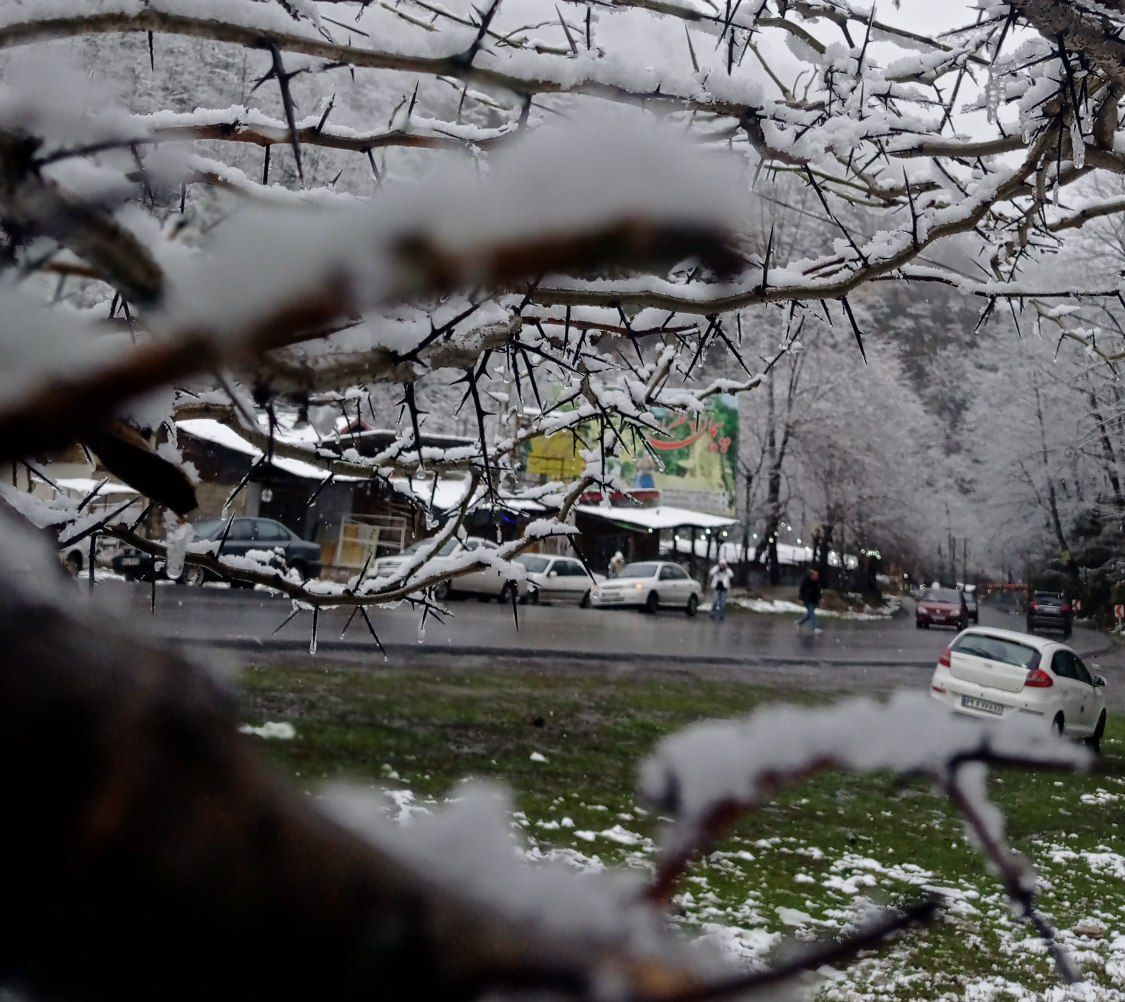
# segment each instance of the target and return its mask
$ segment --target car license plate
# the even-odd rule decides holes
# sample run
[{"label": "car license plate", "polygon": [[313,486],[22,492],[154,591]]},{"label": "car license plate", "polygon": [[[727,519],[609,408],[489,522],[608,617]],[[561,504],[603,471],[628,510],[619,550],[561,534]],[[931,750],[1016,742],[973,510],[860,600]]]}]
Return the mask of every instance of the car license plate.
[{"label": "car license plate", "polygon": [[989,713],[995,715],[1002,715],[1003,711],[1003,706],[997,703],[969,696],[962,696],[961,703],[962,707]]},{"label": "car license plate", "polygon": [[136,566],[140,564],[140,557],[124,557],[121,561],[123,565],[130,566]]}]

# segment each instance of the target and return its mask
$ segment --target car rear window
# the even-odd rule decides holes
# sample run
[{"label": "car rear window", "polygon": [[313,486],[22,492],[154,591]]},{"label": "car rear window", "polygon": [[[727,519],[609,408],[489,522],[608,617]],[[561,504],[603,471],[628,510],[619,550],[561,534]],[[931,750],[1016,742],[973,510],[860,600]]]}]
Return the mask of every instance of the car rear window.
[{"label": "car rear window", "polygon": [[1037,668],[1040,662],[1040,653],[1032,647],[1018,642],[982,634],[970,633],[963,635],[954,642],[951,649],[955,652],[980,657],[1031,670]]},{"label": "car rear window", "polygon": [[960,604],[960,593],[953,589],[932,589],[923,594],[923,601],[957,604]]},{"label": "car rear window", "polygon": [[1044,594],[1036,594],[1033,598],[1034,602],[1041,605],[1060,606],[1064,603],[1064,599],[1058,595]]},{"label": "car rear window", "polygon": [[549,559],[545,557],[532,555],[523,555],[516,558],[517,562],[521,563],[529,572],[536,573],[541,573],[546,570],[549,563]]}]

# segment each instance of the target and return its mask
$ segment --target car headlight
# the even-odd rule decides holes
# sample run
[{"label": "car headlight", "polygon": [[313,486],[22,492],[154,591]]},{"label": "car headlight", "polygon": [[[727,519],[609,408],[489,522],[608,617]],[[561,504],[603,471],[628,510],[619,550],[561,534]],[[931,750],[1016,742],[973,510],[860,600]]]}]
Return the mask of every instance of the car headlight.
[{"label": "car headlight", "polygon": [[634,585],[634,589],[638,591],[644,590],[645,586],[643,583],[639,582]]}]

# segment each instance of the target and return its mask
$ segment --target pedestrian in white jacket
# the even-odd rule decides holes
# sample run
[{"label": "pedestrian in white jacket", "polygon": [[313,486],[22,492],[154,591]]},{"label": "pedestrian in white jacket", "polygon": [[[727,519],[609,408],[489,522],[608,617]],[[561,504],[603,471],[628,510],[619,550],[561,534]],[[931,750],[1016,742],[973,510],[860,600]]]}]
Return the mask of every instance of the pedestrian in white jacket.
[{"label": "pedestrian in white jacket", "polygon": [[725,609],[727,597],[731,587],[733,576],[731,571],[725,560],[721,560],[710,570],[710,586],[714,594],[710,614],[711,619],[722,621],[725,617]]}]

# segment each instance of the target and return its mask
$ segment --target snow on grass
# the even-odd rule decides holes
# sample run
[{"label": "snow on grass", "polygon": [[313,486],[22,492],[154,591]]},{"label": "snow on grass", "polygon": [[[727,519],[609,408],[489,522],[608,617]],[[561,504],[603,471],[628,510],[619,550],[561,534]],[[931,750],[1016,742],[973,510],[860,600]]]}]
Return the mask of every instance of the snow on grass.
[{"label": "snow on grass", "polygon": [[296,728],[289,722],[267,722],[259,726],[246,724],[239,727],[239,732],[267,739],[290,740],[296,738]]},{"label": "snow on grass", "polygon": [[[1125,893],[1059,930],[1059,937],[1081,970],[1079,984],[1068,987],[1057,985],[1046,961],[1046,946],[1011,914],[1007,899],[995,882],[940,877],[934,868],[840,847],[821,848],[800,835],[755,839],[735,836],[726,847],[712,852],[686,880],[674,901],[675,922],[700,944],[720,950],[737,968],[760,969],[789,944],[845,935],[889,902],[930,892],[943,899],[942,925],[855,961],[845,969],[824,968],[809,982],[806,997],[843,1002],[896,999],[985,1000],[989,1002],[1125,1002]],[[572,798],[559,797],[551,805],[545,818],[510,810],[511,830],[518,833],[518,855],[526,862],[591,875],[618,867],[641,875],[650,873],[657,845],[643,832],[621,823],[602,830],[577,827],[567,811]],[[1112,851],[1078,851],[1040,840],[1033,854],[1045,887],[1079,897],[1071,883],[1075,866],[1119,882],[1125,875],[1122,855]],[[408,788],[389,790],[390,817],[407,830],[463,801],[464,786],[446,800],[418,797]],[[942,970],[941,985],[957,984],[956,990],[938,987],[930,967],[944,931],[976,953],[994,957],[991,972]],[[789,871],[793,885],[778,898],[778,891],[753,880],[753,873]],[[615,811],[610,805],[579,802],[586,815]],[[615,812],[644,823],[643,808]]]},{"label": "snow on grass", "polygon": [[[795,943],[840,937],[877,909],[935,894],[943,904],[940,920],[802,986],[801,997],[839,1000],[996,999],[1125,1002],[1125,888],[1116,803],[1101,803],[1096,791],[1125,792],[1125,784],[1113,775],[997,774],[988,793],[1006,811],[1016,847],[1028,857],[1039,875],[1041,909],[1078,965],[1080,985],[1065,992],[1032,930],[1013,916],[1001,886],[966,840],[960,818],[923,781],[826,774],[763,806],[689,870],[672,904],[672,922],[743,969],[760,968]],[[393,787],[394,813],[433,811],[464,793],[457,779],[467,775],[487,776],[513,784],[519,798],[504,824],[524,860],[593,875],[612,870],[650,879],[662,819],[633,800],[634,766],[662,734],[705,716],[765,706],[731,684],[626,682],[576,677],[469,675],[439,681],[411,670],[409,687],[399,677],[377,678],[367,670],[299,673],[315,693],[276,666],[257,675],[256,691],[277,693],[246,716],[262,720],[293,709],[293,692],[303,692],[301,745],[270,741],[268,749],[306,775],[336,776],[332,762]],[[367,739],[361,759],[339,744],[338,708],[343,698],[356,721],[374,717],[388,724],[377,731],[356,723],[352,737]],[[531,733],[550,763],[528,762]],[[431,730],[418,729],[418,707],[439,719]],[[552,726],[531,732],[531,713],[547,716]],[[1105,760],[1112,765],[1121,755],[1109,739]]]},{"label": "snow on grass", "polygon": [[[751,612],[763,614],[792,614],[803,615],[805,611],[804,605],[781,599],[764,599],[746,596],[733,596],[728,600],[728,604]],[[862,610],[852,610],[840,611],[818,608],[817,612],[818,618],[833,618],[855,621],[878,621],[890,618],[900,609],[900,603],[893,600],[877,608],[865,604]]]}]

